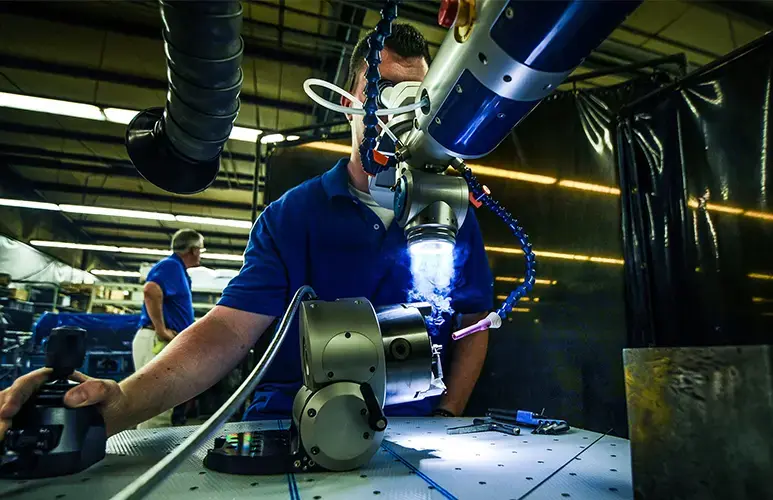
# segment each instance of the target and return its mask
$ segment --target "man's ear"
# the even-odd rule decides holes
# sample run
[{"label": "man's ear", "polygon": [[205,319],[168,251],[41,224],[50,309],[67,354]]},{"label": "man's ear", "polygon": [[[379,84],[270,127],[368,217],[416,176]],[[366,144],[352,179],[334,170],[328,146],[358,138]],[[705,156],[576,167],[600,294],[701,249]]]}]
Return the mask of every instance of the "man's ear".
[{"label": "man's ear", "polygon": [[[352,101],[344,96],[340,96],[340,104],[343,106],[348,107],[352,107]],[[347,114],[345,115],[348,121],[352,121],[353,115]]]}]

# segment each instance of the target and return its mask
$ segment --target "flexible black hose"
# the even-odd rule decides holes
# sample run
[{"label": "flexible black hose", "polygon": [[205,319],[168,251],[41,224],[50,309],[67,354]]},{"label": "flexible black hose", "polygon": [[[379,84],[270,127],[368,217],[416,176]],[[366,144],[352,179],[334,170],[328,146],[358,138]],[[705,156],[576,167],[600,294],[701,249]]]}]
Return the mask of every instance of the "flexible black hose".
[{"label": "flexible black hose", "polygon": [[239,110],[239,95],[243,79],[241,64],[243,44],[240,34],[242,23],[242,7],[238,1],[205,1],[159,0],[164,27],[163,32],[169,88],[165,107],[147,109],[138,114],[128,126],[126,136],[127,150],[134,165],[147,180],[165,190],[182,194],[192,194],[206,189],[214,180],[219,170],[222,149],[229,136]]}]

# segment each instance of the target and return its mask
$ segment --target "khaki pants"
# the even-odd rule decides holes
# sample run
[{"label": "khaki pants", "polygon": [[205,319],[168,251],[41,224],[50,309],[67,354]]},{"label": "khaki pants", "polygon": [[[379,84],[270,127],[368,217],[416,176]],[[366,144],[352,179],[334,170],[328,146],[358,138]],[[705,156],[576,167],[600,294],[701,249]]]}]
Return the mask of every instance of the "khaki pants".
[{"label": "khaki pants", "polygon": [[[154,358],[153,347],[156,334],[154,330],[146,328],[141,328],[135,335],[132,345],[132,355],[136,372],[143,366],[147,364]],[[145,429],[163,427],[169,427],[172,425],[171,418],[173,409],[170,409],[145,422],[138,424],[137,429]]]}]

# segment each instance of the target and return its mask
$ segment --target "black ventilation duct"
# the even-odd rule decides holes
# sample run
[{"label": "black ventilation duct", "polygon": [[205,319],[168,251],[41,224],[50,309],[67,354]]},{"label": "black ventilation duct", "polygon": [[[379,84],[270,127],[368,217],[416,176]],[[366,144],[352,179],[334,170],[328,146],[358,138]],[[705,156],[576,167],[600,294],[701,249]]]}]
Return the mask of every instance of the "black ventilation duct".
[{"label": "black ventilation duct", "polygon": [[128,126],[126,134],[127,151],[133,164],[144,178],[164,190],[181,194],[192,194],[205,190],[214,180],[219,170],[220,155],[233,127],[239,108],[239,95],[243,79],[241,64],[244,43],[240,35],[242,23],[242,7],[238,1],[210,1],[206,2],[163,0],[159,2],[164,26],[163,34],[166,55],[169,89],[165,108],[150,108],[139,113]]}]

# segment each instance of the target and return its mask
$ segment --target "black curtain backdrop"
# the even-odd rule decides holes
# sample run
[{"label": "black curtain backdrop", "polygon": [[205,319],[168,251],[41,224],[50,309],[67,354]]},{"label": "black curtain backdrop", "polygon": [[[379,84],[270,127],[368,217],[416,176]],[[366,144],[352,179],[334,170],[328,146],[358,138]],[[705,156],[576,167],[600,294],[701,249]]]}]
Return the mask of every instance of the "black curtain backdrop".
[{"label": "black curtain backdrop", "polygon": [[773,326],[773,136],[771,106],[773,99],[773,34],[769,34],[681,81],[622,109],[617,134],[621,183],[626,195],[623,208],[630,346],[695,346],[770,343]]},{"label": "black curtain backdrop", "polygon": [[[627,345],[623,274],[623,265],[538,257],[538,278],[550,280],[554,285],[537,285],[531,295],[532,301],[518,305],[528,312],[514,312],[502,328],[491,332],[489,354],[482,374],[467,409],[467,415],[482,415],[488,407],[528,409],[567,419],[570,424],[603,432],[612,428],[617,435],[627,435],[621,351]],[[541,103],[493,153],[477,162],[490,166],[617,188],[618,184],[614,145],[615,116],[622,105],[652,92],[666,81],[662,74],[611,88],[559,93]],[[557,184],[545,185],[507,179],[480,176],[498,199],[522,221],[536,250],[622,259],[620,196],[566,188]],[[266,186],[273,200],[304,180],[326,171],[341,156],[303,148],[279,149],[271,159]],[[500,220],[481,210],[477,212],[486,246],[517,248],[517,243]],[[489,260],[495,277],[523,277],[523,256],[489,252]],[[506,295],[516,283],[496,280],[495,295]]]}]

